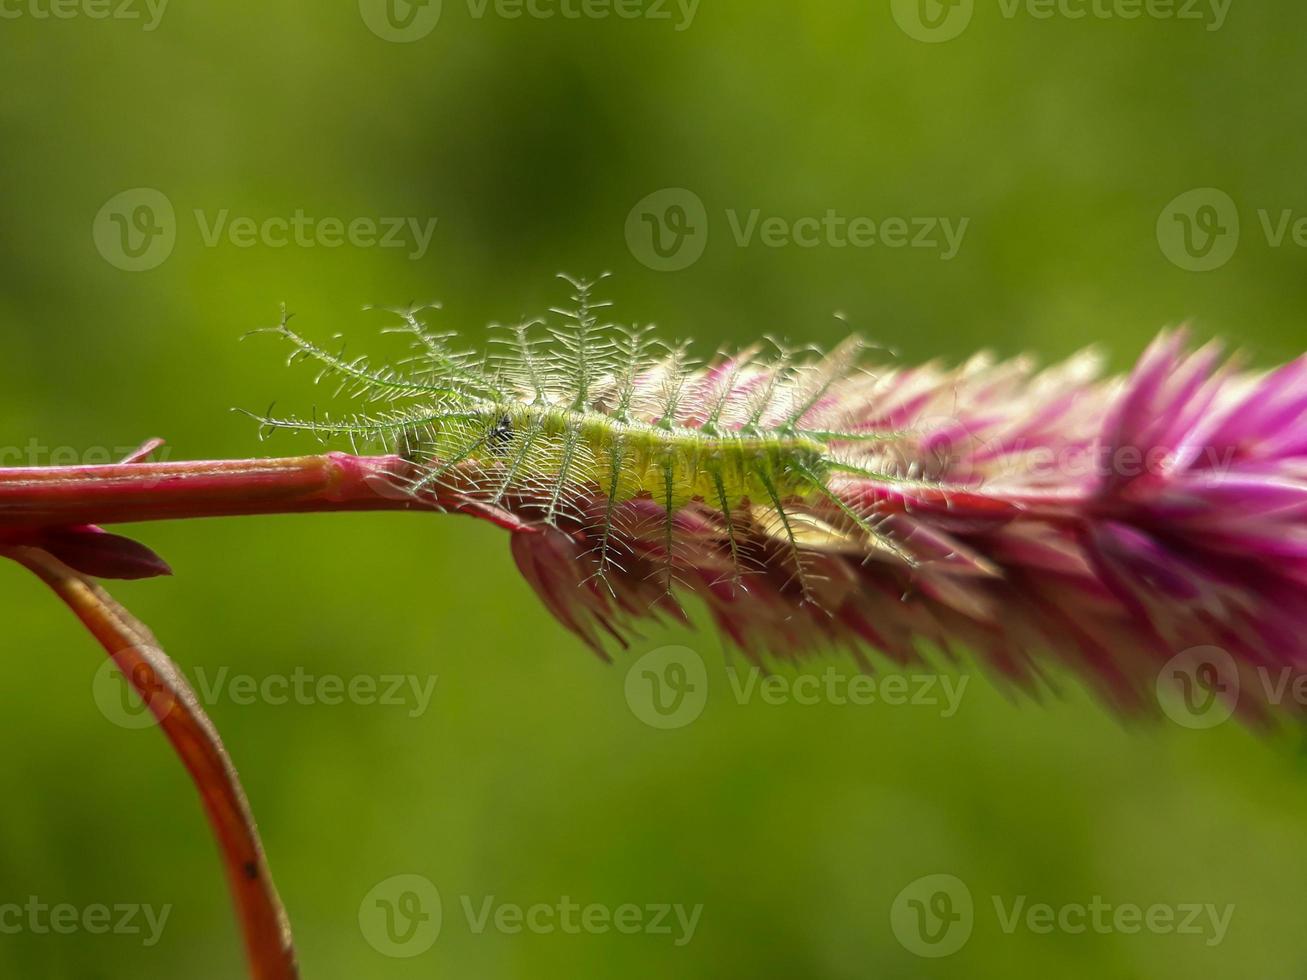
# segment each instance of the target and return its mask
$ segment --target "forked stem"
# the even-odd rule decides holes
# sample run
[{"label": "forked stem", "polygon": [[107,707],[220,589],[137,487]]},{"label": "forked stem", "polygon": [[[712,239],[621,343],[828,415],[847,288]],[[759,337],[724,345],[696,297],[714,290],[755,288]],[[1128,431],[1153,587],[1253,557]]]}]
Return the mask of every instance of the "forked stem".
[{"label": "forked stem", "polygon": [[288,919],[274,886],[246,795],[218,733],[186,679],[147,628],[97,584],[37,548],[13,548],[6,554],[34,572],[63,600],[99,642],[145,702],[192,777],[220,847],[237,911],[254,980],[293,980],[299,975]]}]

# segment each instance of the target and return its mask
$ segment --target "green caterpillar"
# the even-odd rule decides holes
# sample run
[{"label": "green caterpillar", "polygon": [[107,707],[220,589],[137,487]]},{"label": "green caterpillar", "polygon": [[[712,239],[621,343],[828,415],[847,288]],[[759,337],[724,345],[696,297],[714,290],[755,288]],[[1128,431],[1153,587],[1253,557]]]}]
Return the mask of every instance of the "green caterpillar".
[{"label": "green caterpillar", "polygon": [[787,545],[804,596],[811,594],[806,550],[860,538],[862,547],[912,561],[865,509],[846,501],[833,481],[839,475],[893,482],[910,477],[892,447],[904,435],[858,415],[859,394],[876,380],[859,366],[866,347],[855,335],[825,355],[772,343],[720,358],[705,369],[689,361],[687,345],[668,346],[651,337],[651,327],[631,328],[600,322],[593,282],[566,279],[573,286],[572,308],[551,310],[562,322],[538,320],[502,328],[491,353],[477,357],[451,348],[454,335],[429,332],[414,310],[398,311],[402,323],[389,331],[410,335],[414,354],[392,367],[373,367],[366,357],[350,359],[318,346],[291,329],[286,318],[268,330],[293,345],[291,360],[308,359],[347,393],[388,407],[334,419],[257,416],[265,429],[290,429],[383,443],[417,465],[418,475],[406,489],[416,495],[446,484],[493,507],[525,507],[547,525],[582,527],[597,543],[597,578],[618,561],[627,502],[644,498],[656,504],[662,521],[663,561],[669,590],[676,572],[676,514],[690,507],[717,524],[729,545],[735,582],[749,570],[745,525]]}]

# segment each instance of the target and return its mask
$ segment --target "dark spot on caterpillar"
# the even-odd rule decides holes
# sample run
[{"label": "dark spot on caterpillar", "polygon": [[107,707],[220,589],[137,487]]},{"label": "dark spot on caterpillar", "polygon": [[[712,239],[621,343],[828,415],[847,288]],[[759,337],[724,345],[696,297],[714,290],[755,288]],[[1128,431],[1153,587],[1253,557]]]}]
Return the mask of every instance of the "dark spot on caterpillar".
[{"label": "dark spot on caterpillar", "polygon": [[255,862],[250,861],[245,863],[242,869],[246,877],[250,880],[255,880],[258,876],[258,868]]},{"label": "dark spot on caterpillar", "polygon": [[567,322],[554,328],[538,320],[516,326],[507,344],[481,355],[456,353],[447,343],[452,335],[430,334],[412,312],[399,330],[413,334],[421,353],[403,362],[416,367],[368,367],[322,349],[282,324],[274,330],[294,345],[296,357],[317,361],[324,376],[336,375],[366,401],[396,405],[382,413],[334,419],[263,419],[263,426],[349,436],[360,443],[379,438],[411,465],[404,478],[414,496],[424,497],[445,484],[480,496],[493,508],[505,501],[540,508],[546,525],[578,521],[596,540],[597,578],[602,579],[620,542],[619,507],[638,497],[652,497],[664,513],[663,544],[668,582],[674,581],[673,555],[682,533],[674,515],[687,506],[714,513],[726,536],[736,580],[745,569],[736,537],[737,518],[744,510],[757,517],[762,533],[789,549],[791,569],[807,598],[808,552],[829,547],[827,539],[900,553],[874,518],[872,503],[845,500],[829,483],[832,473],[884,482],[909,465],[890,457],[897,435],[885,430],[875,412],[881,401],[861,363],[865,346],[855,335],[824,356],[776,346],[770,355],[757,348],[717,358],[708,369],[693,365],[685,345],[663,346],[641,328],[603,327],[587,282],[573,282],[575,311],[554,311]]},{"label": "dark spot on caterpillar", "polygon": [[490,432],[487,438],[487,447],[490,452],[498,454],[502,452],[512,440],[514,431],[512,421],[506,414],[500,418]]}]

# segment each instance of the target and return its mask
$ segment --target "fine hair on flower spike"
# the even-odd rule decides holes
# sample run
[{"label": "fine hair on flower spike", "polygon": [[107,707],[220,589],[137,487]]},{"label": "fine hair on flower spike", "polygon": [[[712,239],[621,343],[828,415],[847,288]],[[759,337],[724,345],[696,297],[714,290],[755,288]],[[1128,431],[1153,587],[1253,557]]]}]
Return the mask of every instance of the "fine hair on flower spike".
[{"label": "fine hair on flower spike", "polygon": [[[604,584],[634,551],[632,540],[660,539],[659,580],[669,594],[681,574],[682,526],[692,520],[696,538],[710,524],[728,549],[720,580],[730,588],[747,588],[747,579],[777,557],[756,544],[777,542],[804,603],[819,601],[809,549],[813,546],[889,556],[911,566],[914,560],[881,525],[870,505],[846,500],[837,490],[839,478],[851,474],[892,483],[917,478],[893,448],[902,435],[854,410],[876,386],[876,375],[862,367],[868,345],[854,335],[830,352],[796,350],[772,341],[717,358],[703,370],[690,358],[688,346],[655,339],[652,326],[614,324],[602,318],[611,304],[594,297],[596,282],[563,277],[571,288],[570,304],[550,310],[551,317],[497,326],[489,353],[477,356],[453,350],[454,334],[430,332],[415,310],[398,311],[402,322],[389,331],[411,335],[414,353],[394,366],[378,368],[320,347],[283,322],[269,329],[293,345],[292,360],[310,360],[345,392],[386,409],[331,418],[260,417],[261,425],[382,443],[418,466],[407,491],[420,496],[438,487],[456,490],[489,506],[528,510],[545,525],[581,532],[592,545],[595,580]],[[659,512],[627,504],[650,500]]]},{"label": "fine hair on flower spike", "polygon": [[[1046,686],[1051,662],[1068,665],[1123,711],[1154,708],[1164,665],[1195,650],[1220,650],[1220,690],[1259,690],[1255,672],[1270,665],[1299,673],[1307,663],[1307,626],[1301,613],[1307,565],[1307,357],[1267,374],[1244,370],[1214,343],[1191,352],[1186,330],[1162,332],[1126,379],[1103,378],[1101,357],[1090,350],[1043,369],[1029,356],[1005,361],[981,352],[957,366],[874,364],[872,349],[855,335],[826,353],[768,341],[698,363],[686,344],[663,342],[647,326],[615,324],[591,281],[567,279],[571,300],[543,317],[498,327],[488,352],[474,355],[425,325],[426,309],[400,310],[394,330],[410,338],[412,353],[391,366],[327,350],[282,321],[268,330],[364,407],[350,415],[259,418],[264,430],[295,429],[387,448],[406,499],[428,506],[466,500],[509,530],[516,565],[554,616],[603,656],[608,638],[625,643],[640,621],[662,615],[685,619],[676,596],[697,595],[724,636],[755,662],[845,650],[866,666],[870,650],[907,665],[930,655],[977,656],[998,675],[1030,691]],[[1237,707],[1249,719],[1268,715],[1267,699],[1244,696]]]}]

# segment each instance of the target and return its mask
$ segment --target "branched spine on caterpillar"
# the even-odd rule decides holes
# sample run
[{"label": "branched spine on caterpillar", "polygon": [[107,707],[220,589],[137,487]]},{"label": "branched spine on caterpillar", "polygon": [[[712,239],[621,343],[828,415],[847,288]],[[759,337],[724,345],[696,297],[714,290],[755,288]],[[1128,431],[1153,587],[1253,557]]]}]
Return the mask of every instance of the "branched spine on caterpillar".
[{"label": "branched spine on caterpillar", "polygon": [[444,484],[496,508],[510,502],[547,524],[584,530],[595,543],[594,574],[599,583],[621,562],[628,502],[644,498],[656,505],[662,534],[641,536],[662,542],[661,571],[670,592],[677,576],[678,516],[687,509],[716,525],[728,551],[731,587],[745,588],[753,560],[745,541],[770,540],[781,544],[804,600],[815,602],[811,549],[846,545],[911,565],[909,552],[877,526],[876,515],[840,496],[839,476],[901,483],[911,475],[893,448],[903,435],[874,419],[859,418],[857,394],[877,381],[860,363],[868,347],[854,335],[824,356],[768,342],[697,368],[684,345],[668,346],[652,337],[652,328],[601,323],[593,282],[565,278],[572,288],[572,307],[551,310],[561,321],[536,320],[500,327],[489,354],[461,353],[451,346],[455,335],[430,332],[419,317],[425,308],[396,311],[402,322],[390,330],[412,337],[413,354],[394,366],[375,367],[364,357],[349,358],[315,344],[290,327],[288,318],[262,332],[277,334],[292,345],[291,361],[311,361],[344,392],[385,408],[335,418],[257,417],[265,429],[291,429],[384,444],[413,463],[418,474],[405,489],[416,496]]}]

